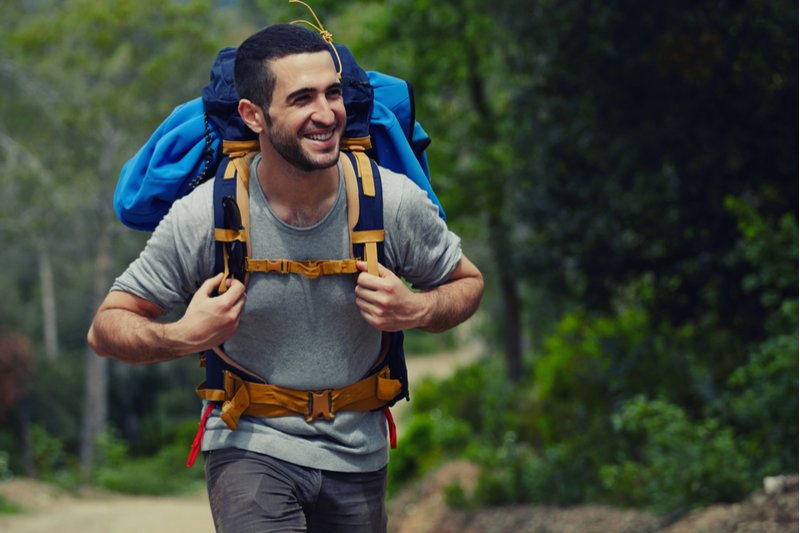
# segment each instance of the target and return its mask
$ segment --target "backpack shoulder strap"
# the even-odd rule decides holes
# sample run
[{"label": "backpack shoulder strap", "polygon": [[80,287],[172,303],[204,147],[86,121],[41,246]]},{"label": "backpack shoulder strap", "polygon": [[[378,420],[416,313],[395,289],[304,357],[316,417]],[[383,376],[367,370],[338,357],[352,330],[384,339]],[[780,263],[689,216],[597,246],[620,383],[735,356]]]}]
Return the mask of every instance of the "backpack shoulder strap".
[{"label": "backpack shoulder strap", "polygon": [[342,153],[341,160],[346,189],[348,210],[348,223],[350,230],[351,254],[353,258],[366,260],[369,274],[378,275],[378,264],[384,264],[385,260],[384,246],[383,203],[383,193],[378,166],[363,151],[355,150]]},{"label": "backpack shoulder strap", "polygon": [[227,290],[225,280],[230,277],[234,277],[246,284],[248,280],[248,274],[244,267],[244,258],[250,256],[249,221],[249,166],[258,148],[258,141],[223,141],[223,160],[219,166],[214,184],[213,203],[214,209],[215,272],[225,274],[217,291],[221,294]]}]

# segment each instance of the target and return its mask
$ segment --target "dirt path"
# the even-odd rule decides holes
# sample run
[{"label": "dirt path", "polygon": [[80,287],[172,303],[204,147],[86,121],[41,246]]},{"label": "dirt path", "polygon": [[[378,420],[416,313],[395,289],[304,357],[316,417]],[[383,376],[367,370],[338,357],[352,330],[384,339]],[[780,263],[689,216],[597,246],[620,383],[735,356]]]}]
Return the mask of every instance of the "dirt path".
[{"label": "dirt path", "polygon": [[0,483],[0,493],[6,499],[24,506],[27,512],[20,515],[0,515],[0,531],[7,533],[185,533],[215,533],[206,497],[204,492],[188,497],[140,497],[116,495],[94,492],[71,495],[59,491],[51,486],[30,480],[20,479]]},{"label": "dirt path", "polygon": [[[61,493],[47,485],[30,480],[21,479],[0,482],[0,493],[6,500],[18,503],[28,511],[23,515],[0,515],[0,533],[142,533],[215,533],[205,491],[189,497],[137,497],[105,494],[94,491],[75,495]],[[475,360],[482,354],[482,345],[474,343],[461,350],[426,356],[408,358],[409,378],[412,385],[429,376],[442,377],[446,376],[459,366]],[[401,402],[393,410],[400,436],[410,402]]]}]

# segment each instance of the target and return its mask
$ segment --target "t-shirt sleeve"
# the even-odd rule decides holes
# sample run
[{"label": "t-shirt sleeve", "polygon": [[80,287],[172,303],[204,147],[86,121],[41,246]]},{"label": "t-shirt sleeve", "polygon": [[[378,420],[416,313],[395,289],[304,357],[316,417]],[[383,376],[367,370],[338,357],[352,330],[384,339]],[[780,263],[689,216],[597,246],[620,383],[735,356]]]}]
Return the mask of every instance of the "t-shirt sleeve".
[{"label": "t-shirt sleeve", "polygon": [[445,222],[438,216],[438,207],[433,204],[425,192],[409,179],[385,169],[381,169],[384,185],[384,227],[386,231],[385,243],[386,259],[389,267],[399,276],[412,283],[413,288],[429,289],[445,282],[457,265],[461,258],[461,242],[459,237],[449,230]]},{"label": "t-shirt sleeve", "polygon": [[150,301],[166,311],[187,303],[205,279],[213,275],[213,219],[212,190],[208,183],[175,202],[169,212],[154,231],[140,255],[113,284],[111,289],[128,292]]}]

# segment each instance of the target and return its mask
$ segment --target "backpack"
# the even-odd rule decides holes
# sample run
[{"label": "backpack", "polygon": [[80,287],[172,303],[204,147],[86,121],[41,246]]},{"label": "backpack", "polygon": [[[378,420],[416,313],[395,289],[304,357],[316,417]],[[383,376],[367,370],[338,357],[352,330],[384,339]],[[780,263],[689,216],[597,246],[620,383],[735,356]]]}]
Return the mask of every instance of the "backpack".
[{"label": "backpack", "polygon": [[[355,258],[365,258],[372,273],[377,273],[377,263],[384,263],[381,176],[377,164],[407,176],[425,191],[444,219],[444,211],[431,186],[425,150],[431,139],[415,119],[413,93],[408,82],[377,72],[364,72],[346,46],[331,43],[331,53],[340,72],[347,118],[340,159],[345,177],[352,252],[352,260],[330,261],[305,261],[250,259],[247,186],[251,157],[259,150],[256,136],[243,122],[237,113],[238,96],[233,85],[234,48],[221,49],[211,69],[210,81],[200,97],[177,107],[136,154],[123,167],[114,197],[114,209],[122,222],[133,229],[153,230],[173,202],[209,179],[214,179],[215,270],[246,283],[250,272],[277,272],[313,276],[356,273]],[[408,383],[402,332],[384,333],[380,362],[365,378],[350,386],[334,391],[295,391],[267,384],[227,357],[223,346],[200,355],[207,379],[197,387],[197,395],[208,402],[186,466],[191,466],[199,450],[206,419],[216,404],[221,407],[221,417],[234,431],[242,414],[257,416],[303,415],[309,421],[334,418],[336,410],[384,410],[389,426],[391,447],[396,446],[396,435],[389,407],[402,398],[409,399]],[[225,292],[224,279],[218,291]]]}]

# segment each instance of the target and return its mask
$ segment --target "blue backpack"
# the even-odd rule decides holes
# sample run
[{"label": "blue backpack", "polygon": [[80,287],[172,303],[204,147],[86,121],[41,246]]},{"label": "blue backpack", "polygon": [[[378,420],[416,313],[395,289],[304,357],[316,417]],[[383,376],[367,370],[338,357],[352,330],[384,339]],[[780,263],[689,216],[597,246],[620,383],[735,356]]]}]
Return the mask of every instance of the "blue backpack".
[{"label": "blue backpack", "polygon": [[[347,192],[352,255],[350,260],[295,261],[287,259],[254,259],[250,257],[247,185],[250,162],[259,149],[256,135],[242,122],[237,109],[239,99],[233,84],[234,48],[221,49],[212,67],[209,84],[203,89],[202,96],[176,107],[133,158],[124,165],[114,196],[114,209],[122,222],[135,230],[153,231],[175,200],[187,194],[206,180],[214,179],[215,270],[245,282],[253,271],[303,275],[312,279],[323,274],[356,274],[355,260],[367,260],[371,273],[377,273],[377,263],[384,263],[382,194],[379,165],[407,176],[425,191],[444,219],[444,211],[431,186],[425,150],[431,139],[415,119],[413,93],[408,82],[377,72],[364,72],[344,45],[332,45],[331,52],[341,76],[347,119],[340,156]],[[384,410],[389,426],[392,448],[397,442],[389,407],[409,395],[402,332],[384,333],[381,359],[371,372],[360,381],[342,389],[322,391],[294,391],[268,384],[226,356],[223,345],[200,355],[207,376],[196,392],[208,404],[187,465],[191,466],[198,451],[206,417],[218,405],[221,417],[231,429],[236,429],[241,414],[256,416],[302,415],[310,422],[318,419],[331,420],[339,410]],[[218,291],[226,291],[224,279]]]},{"label": "blue backpack", "polygon": [[[210,83],[203,89],[203,96],[177,106],[133,157],[123,165],[112,203],[117,216],[126,226],[137,230],[152,231],[166,214],[175,200],[184,196],[203,182],[210,179],[225,158],[222,149],[222,140],[253,141],[258,138],[240,119],[236,110],[238,96],[233,85],[233,66],[236,48],[226,48],[220,51],[212,67]],[[371,137],[371,148],[365,152],[381,166],[407,176],[426,192],[431,201],[438,206],[440,215],[444,219],[445,213],[432,187],[425,149],[430,143],[430,137],[415,119],[413,92],[409,84],[403,80],[378,72],[361,70],[346,47],[336,44],[343,66],[342,78],[345,84],[345,104],[348,112],[345,138]],[[355,102],[366,97],[369,106]]]}]

